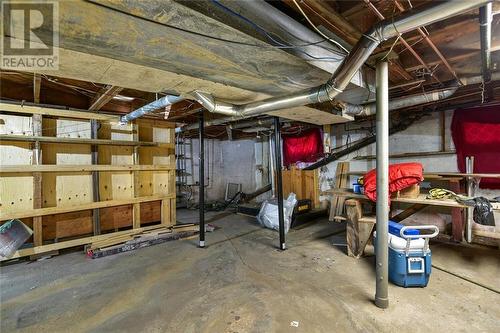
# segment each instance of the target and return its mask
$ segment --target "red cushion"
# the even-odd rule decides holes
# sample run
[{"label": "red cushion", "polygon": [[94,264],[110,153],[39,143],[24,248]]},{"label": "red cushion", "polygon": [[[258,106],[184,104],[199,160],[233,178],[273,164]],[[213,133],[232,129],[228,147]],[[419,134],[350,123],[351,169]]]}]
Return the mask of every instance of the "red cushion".
[{"label": "red cushion", "polygon": [[[423,179],[423,168],[421,163],[401,163],[399,164],[393,164],[389,166],[389,196],[393,193],[408,187],[412,185],[420,183]],[[376,201],[376,169],[373,169],[364,175],[364,188],[366,196],[373,201]]]}]

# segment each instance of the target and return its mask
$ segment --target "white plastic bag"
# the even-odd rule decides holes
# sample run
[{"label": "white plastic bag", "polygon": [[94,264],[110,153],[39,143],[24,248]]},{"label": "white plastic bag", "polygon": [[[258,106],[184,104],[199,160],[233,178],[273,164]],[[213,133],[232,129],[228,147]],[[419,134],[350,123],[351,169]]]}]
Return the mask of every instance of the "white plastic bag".
[{"label": "white plastic bag", "polygon": [[[257,217],[258,222],[262,225],[270,229],[279,230],[278,205],[277,200],[268,200],[264,201]],[[297,203],[297,201],[295,193],[290,193],[288,197],[284,202],[284,215],[285,233],[288,233],[291,223],[292,216],[294,208]]]}]

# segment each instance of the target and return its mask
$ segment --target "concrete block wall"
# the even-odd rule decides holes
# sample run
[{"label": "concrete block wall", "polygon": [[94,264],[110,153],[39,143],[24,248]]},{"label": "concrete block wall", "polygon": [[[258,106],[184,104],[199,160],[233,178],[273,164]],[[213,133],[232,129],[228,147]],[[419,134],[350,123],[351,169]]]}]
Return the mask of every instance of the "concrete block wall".
[{"label": "concrete block wall", "polygon": [[[441,117],[439,113],[435,113],[431,115],[423,118],[405,130],[390,136],[389,145],[389,154],[396,154],[440,151],[442,146],[441,129]],[[376,154],[376,148],[374,143],[362,149],[345,156],[338,161],[330,163],[323,169],[322,176],[322,190],[326,189],[332,185],[337,165],[341,161],[350,161],[350,171],[364,171],[372,169],[376,167],[376,160],[356,159],[356,157]],[[422,163],[425,172],[458,172],[457,159],[456,154],[446,154],[444,155],[411,157],[409,158],[391,158],[390,163],[418,162]],[[367,131],[349,131],[342,125],[333,126],[331,141],[333,147],[345,145],[347,141],[353,142],[366,136]],[[451,136],[451,131],[450,127],[453,115],[453,111],[445,111],[445,146],[446,150],[453,150],[455,149]],[[489,197],[500,196],[500,191],[494,190],[479,189],[477,194]],[[350,127],[355,128],[360,126],[353,124],[347,124],[347,129]],[[350,181],[355,181],[354,176]]]},{"label": "concrete block wall", "polygon": [[[268,141],[246,140],[222,140],[205,139],[205,168],[206,200],[210,201],[223,200],[227,183],[238,183],[242,184],[242,191],[248,193],[252,192],[264,185],[267,184],[267,176],[268,172],[267,167],[269,150],[268,147]],[[195,183],[199,181],[199,142],[197,139],[193,141],[193,179]],[[198,187],[195,186],[193,194],[196,203],[198,200]]]}]

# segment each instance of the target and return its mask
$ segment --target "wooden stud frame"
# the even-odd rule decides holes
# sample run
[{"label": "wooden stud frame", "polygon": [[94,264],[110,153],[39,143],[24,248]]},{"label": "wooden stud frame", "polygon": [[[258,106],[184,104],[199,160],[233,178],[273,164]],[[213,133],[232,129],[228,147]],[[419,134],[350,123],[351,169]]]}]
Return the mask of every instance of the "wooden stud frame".
[{"label": "wooden stud frame", "polygon": [[[141,229],[150,224],[169,226],[175,225],[175,124],[159,120],[138,119],[135,124],[119,125],[115,116],[38,107],[6,106],[2,103],[0,113],[0,223],[15,218],[20,219],[34,230],[33,247],[17,252],[16,257],[41,253],[52,250],[84,244],[89,235],[103,234],[98,237],[107,237],[127,229]],[[97,134],[91,135],[91,121],[99,127]],[[91,158],[93,145],[98,157]],[[99,219],[93,217],[97,212]]]}]

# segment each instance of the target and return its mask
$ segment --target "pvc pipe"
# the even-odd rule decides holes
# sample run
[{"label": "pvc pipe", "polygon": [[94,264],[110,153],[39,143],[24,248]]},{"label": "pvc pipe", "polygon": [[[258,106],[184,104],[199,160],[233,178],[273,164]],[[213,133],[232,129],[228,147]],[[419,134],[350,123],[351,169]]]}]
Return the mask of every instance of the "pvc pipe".
[{"label": "pvc pipe", "polygon": [[376,178],[377,186],[376,193],[377,197],[376,208],[376,230],[377,234],[376,241],[376,284],[375,305],[381,308],[387,308],[389,304],[388,293],[388,232],[389,204],[388,200],[389,194],[389,184],[388,180],[389,166],[389,101],[388,78],[388,63],[384,61],[377,64],[376,69],[376,103],[377,107],[376,120]]}]

